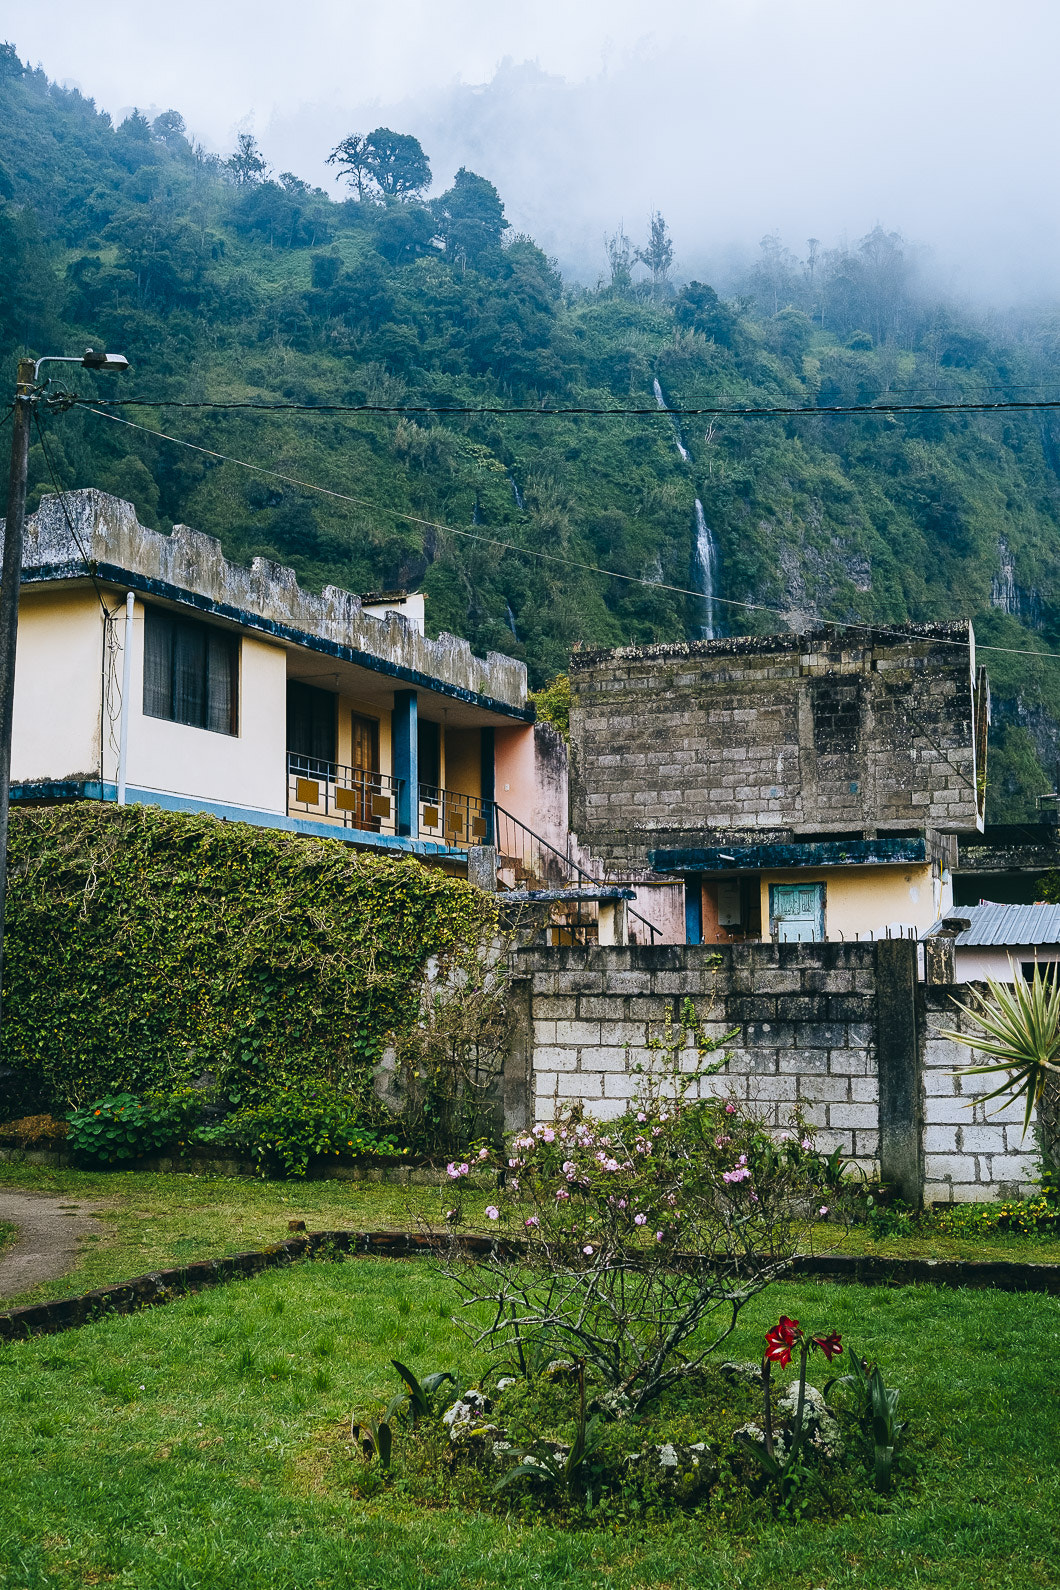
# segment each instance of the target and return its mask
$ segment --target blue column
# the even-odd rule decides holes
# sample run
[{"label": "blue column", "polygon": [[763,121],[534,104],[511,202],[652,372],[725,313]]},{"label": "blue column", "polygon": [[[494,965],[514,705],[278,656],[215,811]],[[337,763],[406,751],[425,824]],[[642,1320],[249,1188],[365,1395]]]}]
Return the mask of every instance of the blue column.
[{"label": "blue column", "polygon": [[698,875],[686,875],[684,880],[685,884],[685,910],[686,944],[697,945],[702,942],[702,878]]},{"label": "blue column", "polygon": [[392,715],[392,763],[393,777],[401,782],[397,794],[397,835],[419,838],[418,757],[418,723],[417,692],[409,690],[395,691]]},{"label": "blue column", "polygon": [[485,843],[494,844],[495,759],[495,732],[493,728],[482,728],[481,732],[481,795],[487,827]]}]

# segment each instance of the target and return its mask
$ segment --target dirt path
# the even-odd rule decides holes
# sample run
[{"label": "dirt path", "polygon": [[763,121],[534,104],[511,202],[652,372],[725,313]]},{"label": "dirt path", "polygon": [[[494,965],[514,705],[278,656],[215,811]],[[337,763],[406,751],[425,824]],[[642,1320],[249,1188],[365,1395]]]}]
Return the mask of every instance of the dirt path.
[{"label": "dirt path", "polygon": [[80,1238],[101,1228],[90,1212],[97,1205],[85,1203],[75,1197],[61,1198],[18,1191],[0,1190],[0,1219],[17,1225],[18,1234],[14,1244],[0,1255],[0,1299],[23,1293],[42,1281],[61,1276],[76,1266]]}]

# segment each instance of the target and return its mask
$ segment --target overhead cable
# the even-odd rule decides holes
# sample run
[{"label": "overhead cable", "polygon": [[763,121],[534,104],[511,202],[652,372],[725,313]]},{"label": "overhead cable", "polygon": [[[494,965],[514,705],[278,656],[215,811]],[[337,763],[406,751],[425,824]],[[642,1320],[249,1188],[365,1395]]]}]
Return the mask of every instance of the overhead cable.
[{"label": "overhead cable", "polygon": [[[277,480],[303,491],[311,492],[424,528],[491,546],[526,557],[572,568],[647,588],[703,600],[703,592],[625,573],[586,562],[523,546],[449,524],[406,512],[396,508],[295,477],[150,428],[84,403],[86,411],[98,417],[136,430],[152,438],[181,446],[213,459]],[[908,638],[903,631],[877,623],[835,619],[812,615],[815,623],[903,638]],[[976,642],[977,650],[1045,660],[1060,660],[1060,654],[1023,648],[982,645]],[[762,604],[715,596],[713,602],[745,611],[766,613],[787,620],[788,616],[782,609]],[[937,637],[945,643],[961,646],[963,642]]]}]

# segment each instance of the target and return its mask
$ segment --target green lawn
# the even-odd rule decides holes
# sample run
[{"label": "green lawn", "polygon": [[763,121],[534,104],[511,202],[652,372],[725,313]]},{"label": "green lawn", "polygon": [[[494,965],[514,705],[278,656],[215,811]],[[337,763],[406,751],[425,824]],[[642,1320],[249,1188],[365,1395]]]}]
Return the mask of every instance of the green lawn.
[{"label": "green lawn", "polygon": [[[103,1205],[96,1211],[101,1231],[83,1244],[78,1268],[4,1303],[9,1307],[109,1285],[149,1271],[265,1245],[287,1238],[290,1219],[305,1219],[308,1228],[414,1229],[425,1216],[437,1221],[441,1205],[453,1197],[451,1189],[398,1187],[375,1184],[326,1181],[272,1181],[120,1171],[81,1171],[0,1163],[0,1187],[20,1188]],[[1060,1239],[1001,1236],[981,1239],[919,1234],[915,1237],[873,1239],[864,1227],[848,1229],[824,1223],[814,1231],[813,1250],[877,1254],[889,1257],[991,1258],[1060,1263]],[[465,1210],[486,1201],[485,1194],[465,1193]]]},{"label": "green lawn", "polygon": [[[83,1244],[78,1268],[4,1303],[5,1307],[48,1299],[115,1283],[149,1271],[264,1246],[289,1238],[288,1221],[302,1218],[309,1229],[414,1229],[425,1214],[436,1223],[448,1190],[332,1181],[266,1181],[250,1178],[203,1177],[124,1171],[83,1171],[0,1164],[0,1187],[25,1189],[101,1205],[94,1213],[102,1229]],[[465,1209],[486,1198],[473,1193],[464,1197]]]},{"label": "green lawn", "polygon": [[17,1227],[11,1223],[0,1220],[0,1254],[15,1240],[17,1233]]},{"label": "green lawn", "polygon": [[146,1590],[303,1590],[315,1586],[505,1590],[653,1586],[756,1590],[867,1587],[882,1590],[1022,1590],[1060,1586],[1060,1299],[938,1289],[777,1286],[745,1311],[733,1355],[758,1356],[764,1328],[786,1310],[811,1325],[835,1324],[850,1345],[880,1358],[912,1424],[920,1471],[898,1496],[866,1515],[795,1525],[763,1517],[754,1529],[727,1534],[707,1514],[670,1523],[568,1531],[525,1525],[513,1517],[421,1506],[396,1483],[368,1501],[350,1495],[356,1475],[342,1438],[351,1410],[370,1410],[396,1388],[387,1360],[396,1355],[420,1369],[475,1367],[470,1351],[447,1319],[452,1294],[424,1262],[373,1260],[294,1266],[135,1316],[107,1318],[73,1333],[0,1347],[0,1583],[15,1590],[106,1584]]}]

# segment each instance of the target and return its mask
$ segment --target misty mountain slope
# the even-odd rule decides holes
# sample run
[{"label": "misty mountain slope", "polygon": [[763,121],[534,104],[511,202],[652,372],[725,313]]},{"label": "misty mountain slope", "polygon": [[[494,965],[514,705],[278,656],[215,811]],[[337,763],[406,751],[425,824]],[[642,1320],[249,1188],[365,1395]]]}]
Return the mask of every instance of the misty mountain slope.
[{"label": "misty mountain slope", "polygon": [[[526,659],[536,685],[564,667],[572,647],[694,638],[704,623],[695,500],[713,539],[716,623],[729,633],[764,632],[821,618],[886,622],[972,616],[980,642],[1012,649],[986,655],[996,692],[991,798],[994,817],[1023,815],[1054,778],[1060,718],[1060,671],[1034,653],[1060,649],[1060,428],[1047,412],[779,417],[673,418],[655,409],[654,382],[672,407],[985,400],[1058,386],[1055,326],[984,327],[919,297],[897,241],[878,231],[852,252],[833,251],[802,268],[768,243],[740,301],[724,304],[703,285],[634,284],[621,266],[606,289],[568,291],[532,239],[505,234],[499,196],[476,179],[434,202],[336,203],[291,175],[238,174],[191,146],[176,115],[113,126],[90,103],[0,53],[0,342],[12,373],[19,349],[74,351],[90,340],[125,352],[135,364],[119,394],[172,401],[276,401],[443,408],[473,405],[649,408],[649,416],[317,414],[176,409],[120,411],[144,432],[77,410],[47,418],[48,451],[60,485],[97,485],[131,499],[146,524],[188,523],[220,537],[230,557],[272,556],[294,566],[303,582],[363,589],[418,583],[428,594],[428,623]],[[157,430],[354,500],[322,495],[161,440]],[[52,485],[43,448],[32,447],[31,502]],[[119,393],[78,370],[78,391]]]}]

